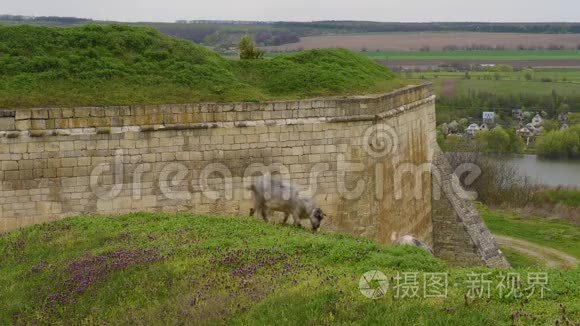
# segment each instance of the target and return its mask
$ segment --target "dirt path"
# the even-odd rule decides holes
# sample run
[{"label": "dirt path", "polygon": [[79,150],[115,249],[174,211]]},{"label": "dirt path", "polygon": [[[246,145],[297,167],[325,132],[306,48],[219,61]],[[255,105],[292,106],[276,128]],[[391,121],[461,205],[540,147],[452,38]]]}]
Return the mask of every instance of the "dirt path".
[{"label": "dirt path", "polygon": [[505,236],[495,235],[494,236],[500,246],[505,246],[522,253],[540,259],[547,267],[554,268],[572,268],[578,265],[578,261],[576,258],[558,250],[543,246],[523,240]]}]

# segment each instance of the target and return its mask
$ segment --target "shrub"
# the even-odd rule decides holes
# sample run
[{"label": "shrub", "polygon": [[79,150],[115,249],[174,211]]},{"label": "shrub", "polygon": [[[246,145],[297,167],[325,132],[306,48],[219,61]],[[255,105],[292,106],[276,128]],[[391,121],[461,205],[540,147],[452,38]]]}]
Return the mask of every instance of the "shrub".
[{"label": "shrub", "polygon": [[476,140],[480,150],[490,153],[518,153],[522,152],[524,145],[523,140],[519,137],[517,135],[514,129],[495,128],[491,130],[477,133]]},{"label": "shrub", "polygon": [[449,134],[446,139],[442,139],[440,144],[442,144],[441,148],[445,151],[451,152],[460,151],[465,147],[465,140],[461,137],[457,135],[453,134]]},{"label": "shrub", "polygon": [[512,207],[523,207],[532,202],[536,193],[540,189],[530,179],[520,174],[518,168],[512,164],[507,163],[500,158],[496,158],[488,156],[476,151],[470,152],[462,152],[448,153],[447,156],[453,168],[455,169],[463,164],[473,164],[478,167],[481,172],[479,176],[473,180],[468,184],[465,183],[467,175],[458,175],[463,185],[466,189],[477,193],[477,200],[489,205],[499,206],[504,205]]},{"label": "shrub", "polygon": [[543,125],[545,133],[546,132],[555,131],[559,130],[559,124],[557,121],[553,120],[545,120]]},{"label": "shrub", "polygon": [[537,142],[537,150],[540,155],[550,158],[580,158],[580,125],[576,125],[566,130],[560,131],[551,131],[546,133],[539,138]]},{"label": "shrub", "polygon": [[521,137],[517,135],[516,130],[512,128],[510,128],[505,130],[509,137],[509,152],[512,153],[522,153],[525,147],[525,145],[524,141]]},{"label": "shrub", "polygon": [[253,41],[249,35],[246,35],[241,38],[238,48],[240,52],[240,59],[244,60],[261,59],[263,58],[264,52],[257,49]]}]

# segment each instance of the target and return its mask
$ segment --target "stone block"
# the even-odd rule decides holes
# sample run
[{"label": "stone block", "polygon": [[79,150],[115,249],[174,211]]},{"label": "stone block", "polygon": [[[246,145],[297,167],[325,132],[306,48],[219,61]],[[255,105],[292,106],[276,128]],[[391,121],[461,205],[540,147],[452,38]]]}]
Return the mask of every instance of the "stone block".
[{"label": "stone block", "polygon": [[83,107],[85,108],[75,108],[74,111],[74,117],[79,118],[87,118],[89,117],[91,112],[91,108]]},{"label": "stone block", "polygon": [[19,153],[26,153],[28,150],[28,144],[26,143],[16,143],[14,144],[10,144],[10,153],[18,154]]},{"label": "stone block", "polygon": [[31,129],[36,130],[41,130],[46,129],[46,120],[31,120]]},{"label": "stone block", "polygon": [[49,119],[53,119],[62,118],[62,109],[58,108],[52,108],[48,110],[49,115]]},{"label": "stone block", "polygon": [[18,170],[19,166],[18,162],[16,161],[2,161],[1,164],[2,170],[5,171],[11,171]]},{"label": "stone block", "polygon": [[55,119],[54,124],[54,128],[59,129],[65,129],[69,128],[69,120],[67,119]]},{"label": "stone block", "polygon": [[31,112],[32,111],[23,109],[24,110],[16,110],[15,113],[15,119],[18,120],[27,120],[31,118]]},{"label": "stone block", "polygon": [[28,153],[40,153],[44,152],[45,148],[45,143],[39,142],[30,142],[32,143],[28,143]]},{"label": "stone block", "polygon": [[0,117],[0,131],[16,130],[15,129],[15,118],[13,117]]},{"label": "stone block", "polygon": [[33,109],[31,112],[31,118],[34,119],[48,119],[49,117],[48,110],[46,109]]},{"label": "stone block", "polygon": [[70,118],[74,117],[74,109],[68,108],[63,108],[61,114],[62,118]]},{"label": "stone block", "polygon": [[64,158],[62,159],[61,160],[61,166],[64,167],[73,167],[77,166],[77,158]]}]

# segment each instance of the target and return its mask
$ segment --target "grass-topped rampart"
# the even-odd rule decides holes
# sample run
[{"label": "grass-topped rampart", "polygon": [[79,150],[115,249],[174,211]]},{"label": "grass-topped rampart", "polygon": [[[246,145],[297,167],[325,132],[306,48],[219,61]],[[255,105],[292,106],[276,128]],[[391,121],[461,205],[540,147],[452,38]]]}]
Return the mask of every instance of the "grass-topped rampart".
[{"label": "grass-topped rampart", "polygon": [[74,106],[103,105],[179,103],[206,101],[252,101],[269,99],[313,97],[317,96],[383,92],[398,87],[400,83],[389,70],[360,55],[344,50],[337,49],[308,51],[273,59],[240,61],[226,59],[207,49],[187,41],[166,36],[150,28],[119,25],[87,25],[80,27],[63,28],[31,26],[10,26],[0,27],[0,107]]}]

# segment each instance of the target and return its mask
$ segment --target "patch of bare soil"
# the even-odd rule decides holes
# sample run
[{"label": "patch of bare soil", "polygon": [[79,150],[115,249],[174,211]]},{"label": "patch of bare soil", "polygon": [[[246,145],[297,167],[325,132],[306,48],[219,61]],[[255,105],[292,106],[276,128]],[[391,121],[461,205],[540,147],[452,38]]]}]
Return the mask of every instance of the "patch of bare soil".
[{"label": "patch of bare soil", "polygon": [[156,262],[163,258],[156,250],[148,249],[150,250],[119,250],[96,256],[88,254],[70,263],[66,270],[68,277],[60,292],[50,295],[47,299],[47,303],[50,307],[72,303],[78,295],[84,293],[91,286],[102,281],[110,274],[115,271],[123,270],[132,266]]}]

